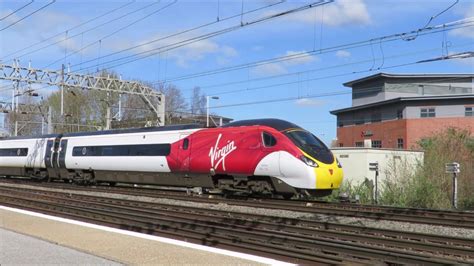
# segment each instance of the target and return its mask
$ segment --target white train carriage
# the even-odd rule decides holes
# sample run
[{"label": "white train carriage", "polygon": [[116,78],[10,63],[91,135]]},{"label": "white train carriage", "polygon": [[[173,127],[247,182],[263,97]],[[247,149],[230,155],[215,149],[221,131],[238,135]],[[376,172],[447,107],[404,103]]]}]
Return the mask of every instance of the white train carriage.
[{"label": "white train carriage", "polygon": [[43,178],[47,176],[46,165],[46,152],[48,140],[55,139],[57,135],[50,135],[38,138],[27,138],[19,137],[0,140],[0,175],[7,176],[28,176],[32,177]]},{"label": "white train carriage", "polygon": [[66,149],[65,158],[65,168],[71,170],[116,171],[157,172],[171,172],[165,156],[169,154],[170,144],[174,143],[196,131],[196,129],[189,129],[191,130],[141,132],[133,133],[115,134],[72,136],[65,135],[61,140],[61,149]]}]

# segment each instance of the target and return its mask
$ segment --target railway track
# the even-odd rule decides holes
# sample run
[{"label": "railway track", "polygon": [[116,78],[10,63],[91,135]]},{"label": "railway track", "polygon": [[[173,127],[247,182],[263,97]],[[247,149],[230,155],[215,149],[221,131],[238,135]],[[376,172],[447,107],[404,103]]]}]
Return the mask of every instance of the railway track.
[{"label": "railway track", "polygon": [[474,263],[474,244],[472,240],[396,231],[377,229],[300,219],[285,218],[188,207],[121,199],[74,194],[69,191],[58,192],[30,189],[19,189],[8,187],[0,187],[0,204],[20,208],[130,230],[156,235],[171,237],[205,245],[214,246],[275,258],[296,263],[319,263],[323,264],[346,263],[382,263],[423,264],[434,265],[460,263]]},{"label": "railway track", "polygon": [[180,192],[165,190],[160,190],[151,188],[119,187],[103,186],[83,187],[60,183],[42,183],[26,182],[22,180],[1,180],[0,184],[5,183],[36,185],[47,187],[81,191],[95,191],[115,193],[127,195],[144,196],[159,198],[165,198],[177,200],[190,200],[203,203],[211,203],[209,204],[224,203],[230,205],[296,211],[316,214],[333,215],[351,217],[367,218],[378,220],[387,220],[403,222],[416,223],[454,227],[460,227],[474,229],[474,212],[466,212],[443,210],[432,210],[409,208],[390,207],[370,205],[362,205],[346,203],[332,203],[317,201],[293,200],[285,200],[262,198],[226,198],[216,195],[188,195],[184,192]]}]

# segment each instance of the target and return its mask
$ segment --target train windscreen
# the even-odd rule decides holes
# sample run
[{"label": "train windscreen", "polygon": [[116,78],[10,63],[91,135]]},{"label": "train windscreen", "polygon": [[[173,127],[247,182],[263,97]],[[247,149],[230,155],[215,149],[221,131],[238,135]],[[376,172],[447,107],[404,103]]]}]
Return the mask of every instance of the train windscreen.
[{"label": "train windscreen", "polygon": [[303,151],[317,160],[322,162],[326,164],[330,164],[334,162],[334,158],[331,152],[324,143],[315,136],[309,132],[301,130],[292,130],[285,132],[285,135],[289,137],[292,141],[298,147]]}]

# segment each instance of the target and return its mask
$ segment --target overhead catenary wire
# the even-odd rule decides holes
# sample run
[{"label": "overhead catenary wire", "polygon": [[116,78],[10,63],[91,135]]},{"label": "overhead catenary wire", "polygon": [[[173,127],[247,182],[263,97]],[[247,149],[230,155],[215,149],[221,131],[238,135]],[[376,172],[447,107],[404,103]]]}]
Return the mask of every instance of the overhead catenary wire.
[{"label": "overhead catenary wire", "polygon": [[19,53],[24,51],[55,38],[60,36],[66,33],[66,32],[70,32],[81,27],[94,21],[109,15],[113,13],[130,5],[136,1],[134,0],[133,0],[113,9],[99,15],[90,19],[80,23],[59,33],[55,34],[35,43],[15,51],[11,53],[6,55],[3,57],[4,61],[8,61],[12,59],[14,58],[8,59],[11,57]]},{"label": "overhead catenary wire", "polygon": [[[162,7],[156,10],[155,10],[148,14],[138,19],[133,21],[122,27],[103,36],[98,40],[90,43],[68,54],[64,57],[64,59],[80,52],[104,40],[134,25],[139,22],[143,21],[151,16],[156,14],[166,9],[175,4],[179,0],[174,0],[173,2],[169,3]],[[46,68],[55,64],[61,61],[63,59],[58,59],[45,66],[44,68]]]},{"label": "overhead catenary wire", "polygon": [[[194,31],[228,20],[238,17],[242,14],[239,13],[238,14],[232,15],[224,18],[220,18],[215,21],[205,23],[185,30],[158,38],[133,46],[114,52],[108,54],[101,57],[100,59],[105,58],[125,52],[145,46],[174,37]],[[248,14],[263,10],[280,4],[287,0],[280,0],[280,1],[261,7],[246,11],[244,14]],[[95,61],[93,60],[82,61],[80,64],[73,64],[72,67],[79,66]]]},{"label": "overhead catenary wire", "polygon": [[[281,98],[277,99],[263,100],[248,102],[237,103],[233,104],[213,106],[209,109],[216,109],[221,108],[234,107],[252,105],[271,103],[289,101],[296,100],[304,98],[316,98],[321,97],[334,96],[352,92],[345,90],[341,91],[331,92],[320,94],[309,94],[305,96],[296,96]],[[383,69],[390,69],[419,64],[428,63],[432,61],[414,61],[416,62],[405,63],[394,65],[384,67]],[[364,70],[357,72],[360,73],[371,72],[371,70]],[[361,91],[368,92],[373,91],[373,89],[369,89],[365,90],[359,90]],[[439,83],[439,79],[435,81]],[[452,77],[448,79],[453,79]],[[445,59],[448,60],[450,59]],[[458,79],[460,78],[455,78]],[[220,94],[215,94],[218,95]]]},{"label": "overhead catenary wire", "polygon": [[[350,49],[362,47],[370,45],[374,41],[386,42],[400,40],[404,38],[408,35],[414,34],[418,30],[413,30],[411,31],[388,35],[360,41],[337,45],[329,47],[282,56],[266,59],[256,61],[212,70],[204,71],[186,75],[169,78],[165,80],[154,82],[157,83],[164,83],[189,79],[221,73],[238,70],[245,68],[259,66],[272,63],[282,62],[290,60],[299,59],[317,54],[322,54],[337,51],[341,49]],[[444,24],[438,25],[424,29],[419,35],[422,36],[461,28],[474,26],[474,17],[470,17],[465,19],[459,20]]]},{"label": "overhead catenary wire", "polygon": [[[118,63],[114,65],[108,66],[105,68],[111,68],[134,62],[155,55],[155,54],[172,50],[197,42],[214,37],[230,32],[238,30],[246,27],[264,22],[287,15],[292,14],[315,7],[333,2],[333,0],[322,0],[317,2],[316,2],[285,11],[270,15],[262,17],[258,19],[252,21],[246,22],[242,25],[240,24],[233,26],[217,31],[209,33],[188,39],[171,44],[141,52],[131,55],[111,60],[101,63],[101,65],[105,65],[123,60],[131,59],[130,60],[123,62]],[[78,69],[74,69],[74,71],[78,71],[94,69],[100,66],[96,65],[92,65]],[[74,65],[77,66],[78,64]]]},{"label": "overhead catenary wire", "polygon": [[[459,0],[455,0],[455,2],[440,12],[435,15],[431,16],[427,23],[419,30],[427,28],[435,18],[439,17],[441,15],[446,12],[453,7],[459,2]],[[415,36],[411,36],[403,40],[407,41],[410,41],[415,40],[418,36],[418,34],[413,35]]]},{"label": "overhead catenary wire", "polygon": [[90,32],[106,25],[119,20],[136,13],[146,9],[154,5],[158,4],[158,2],[153,2],[137,9],[121,15],[117,17],[111,19],[92,27],[88,29],[78,33],[70,36],[66,39],[62,39],[28,52],[22,54],[18,56],[15,58],[19,58],[38,52],[62,42],[63,42],[81,35],[82,34]]},{"label": "overhead catenary wire", "polygon": [[[211,94],[209,95],[216,96],[221,96],[226,94],[244,92],[250,92],[250,91],[263,89],[281,86],[289,85],[301,82],[307,82],[316,80],[325,79],[344,76],[363,73],[371,72],[374,70],[366,69],[365,70],[353,71],[320,77],[314,77],[296,81],[298,82],[292,81],[283,83],[273,84],[263,86],[246,88],[247,89],[241,89]],[[437,49],[433,48],[431,49],[427,49],[414,52],[401,54],[390,57],[387,57],[387,59],[397,58],[405,56],[409,56],[414,53],[420,54],[420,53],[432,51]],[[392,66],[382,68],[382,70],[385,69],[411,65],[423,63],[430,62],[428,59],[419,61]],[[471,42],[460,45],[455,47],[458,48],[468,46],[472,46],[472,42]],[[332,66],[330,67],[317,69],[320,70],[324,70],[334,68],[339,66]],[[38,91],[51,87],[49,86],[45,86],[37,89],[34,90]],[[454,58],[442,58],[442,60],[452,59]],[[373,59],[368,59],[370,60],[365,60],[366,63]],[[354,62],[353,64],[357,64],[359,62]],[[365,61],[359,61],[362,63]],[[187,97],[186,100],[190,100]],[[348,64],[349,65],[353,65],[352,64]]]},{"label": "overhead catenary wire", "polygon": [[[314,77],[302,80],[292,81],[282,83],[266,85],[257,87],[248,87],[244,89],[231,90],[208,94],[211,96],[216,96],[241,92],[245,92],[262,89],[273,87],[295,84],[302,82],[312,81],[330,78],[350,75],[362,73],[367,72],[372,72],[376,69],[371,68],[361,71],[350,71],[345,73],[326,76],[320,77]],[[354,65],[371,62],[373,60],[371,59],[351,63],[322,68],[316,70],[304,71],[299,72],[282,74],[281,76],[294,75],[299,75],[303,73],[313,72],[347,66]],[[388,57],[382,57],[388,59],[398,58],[408,56],[415,54],[424,53],[437,50],[437,48],[432,48],[432,49],[414,52]],[[456,46],[458,49],[459,47],[472,46],[474,42],[470,42],[467,44]],[[275,78],[279,76],[276,75],[268,78]],[[386,68],[378,68],[375,70],[382,70]],[[202,89],[209,88],[207,87],[199,87]],[[242,83],[246,81],[238,81]],[[227,84],[222,85],[227,87]],[[265,77],[260,79],[266,79]],[[218,87],[217,85],[212,87]]]},{"label": "overhead catenary wire", "polygon": [[56,2],[56,0],[52,0],[52,1],[36,10],[15,21],[8,25],[2,28],[0,28],[0,31],[6,30],[7,29],[30,17],[44,9]]},{"label": "overhead catenary wire", "polygon": [[11,16],[25,8],[30,5],[35,1],[33,0],[29,2],[13,11],[6,15],[1,18],[0,17],[0,21],[1,21]]}]

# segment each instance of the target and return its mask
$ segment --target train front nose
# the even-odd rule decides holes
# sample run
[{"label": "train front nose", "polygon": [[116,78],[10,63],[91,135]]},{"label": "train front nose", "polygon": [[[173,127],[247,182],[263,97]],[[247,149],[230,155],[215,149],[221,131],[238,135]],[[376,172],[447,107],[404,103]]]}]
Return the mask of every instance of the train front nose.
[{"label": "train front nose", "polygon": [[338,189],[342,183],[343,175],[343,170],[338,165],[336,161],[332,164],[324,164],[320,163],[318,168],[314,168],[314,172],[316,180],[316,189]]}]

